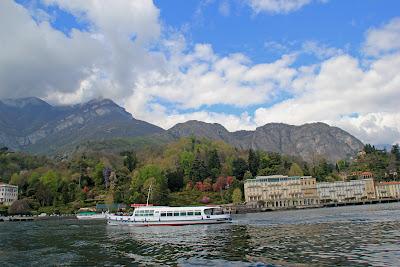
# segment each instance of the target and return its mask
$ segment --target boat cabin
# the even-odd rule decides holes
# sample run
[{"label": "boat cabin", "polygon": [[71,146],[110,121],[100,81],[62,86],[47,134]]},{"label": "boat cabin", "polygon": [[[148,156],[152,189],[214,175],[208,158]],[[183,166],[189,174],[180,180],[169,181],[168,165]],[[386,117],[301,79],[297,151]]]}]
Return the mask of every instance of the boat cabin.
[{"label": "boat cabin", "polygon": [[147,217],[147,218],[178,219],[191,218],[201,216],[220,215],[224,214],[223,208],[210,206],[190,207],[174,207],[152,206],[142,206],[144,207],[139,207],[135,209],[133,216],[136,218],[140,218]]}]

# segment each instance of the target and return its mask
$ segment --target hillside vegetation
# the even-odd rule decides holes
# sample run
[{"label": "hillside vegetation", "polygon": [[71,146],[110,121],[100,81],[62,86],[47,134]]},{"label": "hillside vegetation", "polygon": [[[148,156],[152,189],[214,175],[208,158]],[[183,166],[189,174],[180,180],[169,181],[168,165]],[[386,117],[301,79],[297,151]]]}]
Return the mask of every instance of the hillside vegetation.
[{"label": "hillside vegetation", "polygon": [[378,150],[367,144],[364,149],[365,153],[361,153],[352,162],[341,160],[333,164],[322,158],[316,160],[312,163],[307,163],[299,158],[284,156],[278,153],[238,149],[221,141],[214,141],[190,137],[181,139],[172,143],[161,145],[154,144],[141,146],[136,150],[126,150],[122,152],[108,152],[92,149],[85,152],[79,151],[68,158],[60,159],[52,159],[11,151],[6,148],[0,149],[0,181],[19,186],[19,198],[29,203],[32,211],[41,212],[72,212],[81,207],[92,206],[97,203],[145,203],[149,187],[152,186],[150,203],[162,205],[198,205],[212,203],[220,203],[243,202],[243,181],[258,175],[312,175],[319,181],[333,181],[342,179],[344,173],[350,179],[357,179],[351,176],[354,171],[372,171],[377,180],[388,180],[397,179],[396,172],[399,172],[400,160],[399,146],[395,145],[390,152]]}]

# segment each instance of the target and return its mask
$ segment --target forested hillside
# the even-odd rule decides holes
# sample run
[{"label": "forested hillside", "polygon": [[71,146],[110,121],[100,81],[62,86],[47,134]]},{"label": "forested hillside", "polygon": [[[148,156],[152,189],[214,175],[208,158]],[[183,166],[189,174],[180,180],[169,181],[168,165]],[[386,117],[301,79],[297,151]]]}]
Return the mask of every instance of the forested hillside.
[{"label": "forested hillside", "polygon": [[0,181],[19,186],[19,199],[26,199],[32,210],[40,212],[71,212],[85,206],[92,206],[97,203],[144,203],[150,185],[152,186],[151,203],[165,205],[199,205],[203,203],[222,203],[241,202],[243,198],[243,181],[258,175],[312,175],[319,181],[333,181],[343,179],[343,174],[347,174],[348,179],[357,179],[350,174],[357,171],[372,171],[377,180],[388,180],[397,179],[395,173],[399,172],[400,160],[399,146],[395,145],[390,152],[377,150],[372,146],[366,145],[363,153],[351,162],[342,160],[332,164],[321,158],[312,163],[308,163],[298,158],[260,151],[240,150],[221,141],[215,141],[190,137],[165,145],[144,145],[136,150],[127,150],[120,153],[112,153],[93,150],[76,153],[68,159],[51,159],[10,151],[3,147],[0,152]]}]

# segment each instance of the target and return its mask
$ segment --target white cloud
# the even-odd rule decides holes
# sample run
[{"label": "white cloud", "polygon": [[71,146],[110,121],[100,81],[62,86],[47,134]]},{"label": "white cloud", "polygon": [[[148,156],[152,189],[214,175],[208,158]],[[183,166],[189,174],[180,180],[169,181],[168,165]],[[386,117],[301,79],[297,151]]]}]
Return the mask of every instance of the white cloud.
[{"label": "white cloud", "polygon": [[276,61],[268,64],[260,64],[252,65],[249,59],[242,54],[233,54],[221,57],[214,53],[210,45],[206,44],[197,44],[192,51],[186,54],[178,53],[173,54],[169,59],[168,69],[154,69],[149,72],[144,72],[138,78],[133,98],[137,94],[145,96],[150,100],[155,98],[174,103],[178,109],[199,108],[203,106],[211,106],[217,104],[223,104],[240,107],[244,107],[255,104],[260,104],[268,101],[276,88],[287,86],[296,73],[290,66],[294,59],[294,56],[287,55]]},{"label": "white cloud", "polygon": [[285,14],[299,10],[301,8],[306,5],[311,3],[313,1],[311,0],[249,0],[247,1],[251,8],[257,13],[266,12],[276,14]]},{"label": "white cloud", "polygon": [[338,55],[342,54],[344,53],[342,49],[334,48],[335,47],[330,47],[324,44],[320,43],[316,41],[307,41],[302,44],[302,52],[315,55],[319,60],[324,59]]},{"label": "white cloud", "polygon": [[[400,84],[399,19],[394,19],[381,27],[368,30],[363,48],[366,54],[374,58],[355,57],[348,55],[344,50],[333,48],[315,41],[299,44],[298,52],[291,52],[291,46],[280,47],[275,43],[265,44],[269,47],[282,48],[281,57],[273,62],[254,63],[243,53],[221,55],[215,52],[211,44],[187,44],[184,36],[178,33],[164,33],[159,21],[159,11],[151,1],[115,1],[112,8],[107,8],[107,1],[69,1],[45,0],[48,5],[56,5],[89,24],[87,31],[74,29],[67,35],[53,28],[49,22],[54,17],[48,17],[40,11],[29,10],[12,1],[0,1],[0,36],[1,40],[0,63],[0,97],[40,96],[57,103],[69,104],[88,100],[100,96],[111,98],[121,104],[137,118],[146,120],[167,128],[177,123],[192,119],[221,123],[230,130],[251,129],[269,122],[283,122],[295,124],[317,121],[322,121],[342,127],[366,142],[377,143],[388,143],[400,141],[399,114]],[[278,4],[267,6],[257,12],[289,13],[312,1],[264,1]],[[220,104],[244,110],[255,105],[265,105],[252,114],[244,113],[236,115],[225,112],[213,112],[208,108]],[[320,61],[312,65],[293,66],[299,53],[313,53]],[[272,104],[282,93],[292,95],[291,99]]]},{"label": "white cloud", "polygon": [[[339,125],[352,132],[365,141],[383,142],[383,138],[389,143],[400,141],[400,129],[395,118],[399,117],[398,99],[400,99],[400,75],[396,70],[400,68],[400,54],[394,54],[373,61],[366,69],[361,68],[359,60],[347,55],[342,55],[331,58],[323,62],[318,70],[300,73],[294,80],[292,84],[296,94],[295,98],[284,101],[267,108],[260,108],[256,110],[254,120],[258,126],[268,122],[275,121],[296,124],[317,121],[323,121],[335,125]],[[375,125],[365,123],[376,117]],[[358,118],[352,118],[354,113],[358,114]]]},{"label": "white cloud", "polygon": [[378,56],[384,53],[392,52],[400,50],[400,18],[394,18],[388,23],[379,28],[373,28],[368,31],[366,35],[366,40],[363,48],[364,52],[368,55],[374,56]]},{"label": "white cloud", "polygon": [[[148,48],[154,41],[158,41],[160,34],[160,25],[158,21],[159,11],[151,1],[113,1],[113,7],[109,8],[107,2],[97,1],[66,1],[46,0],[46,4],[55,5],[75,15],[78,20],[86,20],[90,25],[88,31],[72,29],[68,36],[52,27],[46,18],[38,20],[36,15],[29,10],[14,2],[6,0],[0,2],[0,32],[2,47],[0,54],[0,59],[2,63],[0,67],[0,97],[13,97],[31,95],[53,99],[61,99],[65,103],[69,103],[79,100],[87,100],[87,97],[103,96],[118,99],[131,94],[138,73],[152,69],[163,64],[164,57],[155,52],[149,52]],[[36,21],[31,17],[35,16]]]}]

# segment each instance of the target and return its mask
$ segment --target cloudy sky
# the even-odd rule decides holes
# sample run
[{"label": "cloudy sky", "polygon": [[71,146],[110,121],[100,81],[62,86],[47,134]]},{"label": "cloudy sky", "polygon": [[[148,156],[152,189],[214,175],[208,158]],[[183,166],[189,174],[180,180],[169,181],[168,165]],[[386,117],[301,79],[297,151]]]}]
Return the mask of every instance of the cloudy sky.
[{"label": "cloudy sky", "polygon": [[283,122],[296,125],[318,121],[341,127],[366,142],[376,144],[389,144],[400,141],[400,1],[396,0],[229,0],[184,1],[180,0],[115,0],[111,1],[89,0],[44,0],[22,1],[0,0],[0,98],[37,96],[54,104],[75,104],[99,97],[110,98],[123,106],[137,118],[168,128],[177,123],[192,119],[221,123],[229,130],[252,129],[270,122]]}]

